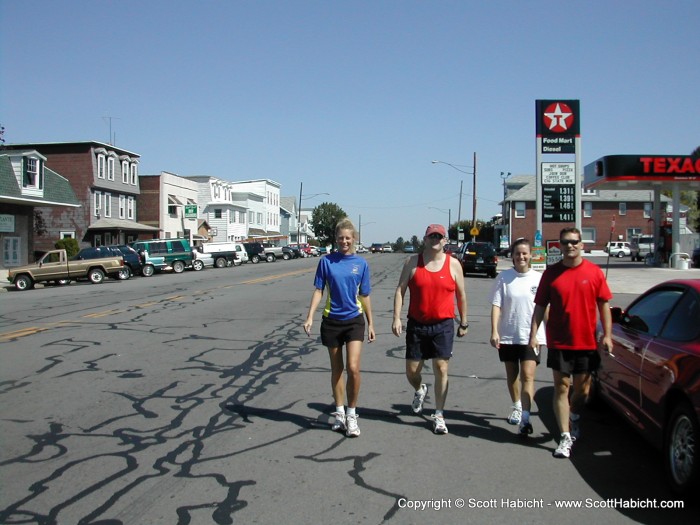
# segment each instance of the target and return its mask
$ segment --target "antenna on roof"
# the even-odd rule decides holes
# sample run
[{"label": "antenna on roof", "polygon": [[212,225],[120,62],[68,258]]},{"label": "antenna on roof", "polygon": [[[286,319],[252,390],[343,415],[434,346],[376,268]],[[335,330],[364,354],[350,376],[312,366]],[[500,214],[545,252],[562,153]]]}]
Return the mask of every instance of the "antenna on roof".
[{"label": "antenna on roof", "polygon": [[109,133],[108,144],[112,145],[112,146],[116,145],[115,142],[116,133],[113,134],[112,129],[112,120],[115,119],[121,119],[117,117],[107,116],[102,116],[103,120],[108,120],[109,122]]}]

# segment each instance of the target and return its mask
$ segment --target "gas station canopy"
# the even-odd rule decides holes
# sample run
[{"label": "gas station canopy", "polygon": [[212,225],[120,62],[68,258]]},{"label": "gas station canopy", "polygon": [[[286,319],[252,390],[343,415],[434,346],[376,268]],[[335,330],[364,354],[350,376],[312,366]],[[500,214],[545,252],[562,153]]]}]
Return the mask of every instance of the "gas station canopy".
[{"label": "gas station canopy", "polygon": [[663,189],[672,190],[674,183],[681,183],[683,189],[700,190],[700,159],[689,156],[667,155],[611,155],[602,157],[584,167],[584,187],[589,190],[603,186],[607,189],[643,189],[654,190]]}]

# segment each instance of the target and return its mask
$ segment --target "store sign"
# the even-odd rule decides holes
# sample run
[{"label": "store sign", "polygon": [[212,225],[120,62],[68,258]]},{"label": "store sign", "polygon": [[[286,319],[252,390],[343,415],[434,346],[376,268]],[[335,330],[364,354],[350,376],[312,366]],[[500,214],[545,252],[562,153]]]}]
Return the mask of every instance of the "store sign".
[{"label": "store sign", "polygon": [[542,179],[542,222],[575,222],[575,201],[576,197],[575,172],[575,163],[541,163]]},{"label": "store sign", "polygon": [[579,100],[536,100],[536,136],[541,139],[541,154],[566,154],[575,153],[576,144],[575,139],[580,136],[580,127]]},{"label": "store sign", "polygon": [[185,212],[185,218],[188,219],[196,219],[198,214],[197,211],[197,205],[195,204],[189,204],[184,206]]},{"label": "store sign", "polygon": [[0,232],[10,232],[10,233],[15,231],[15,215],[0,214]]},{"label": "store sign", "polygon": [[700,158],[688,156],[638,155],[612,155],[603,157],[594,162],[587,165],[584,169],[584,183],[587,187],[595,185],[605,181],[700,181]]}]

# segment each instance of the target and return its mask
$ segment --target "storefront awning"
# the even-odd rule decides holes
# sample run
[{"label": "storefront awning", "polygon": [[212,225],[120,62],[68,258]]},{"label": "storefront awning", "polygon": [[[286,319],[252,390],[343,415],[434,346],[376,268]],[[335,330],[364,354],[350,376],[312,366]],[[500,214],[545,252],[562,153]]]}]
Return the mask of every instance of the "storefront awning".
[{"label": "storefront awning", "polygon": [[103,218],[92,223],[87,229],[92,231],[99,230],[114,230],[131,231],[154,232],[160,232],[159,228],[150,226],[132,221],[123,219]]}]

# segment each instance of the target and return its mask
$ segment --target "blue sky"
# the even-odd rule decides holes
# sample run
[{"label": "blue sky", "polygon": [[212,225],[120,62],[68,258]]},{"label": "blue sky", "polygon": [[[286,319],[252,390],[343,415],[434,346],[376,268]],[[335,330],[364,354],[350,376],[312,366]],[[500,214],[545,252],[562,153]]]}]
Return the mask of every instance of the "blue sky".
[{"label": "blue sky", "polygon": [[532,175],[535,171],[535,99],[580,99],[583,164],[607,154],[688,154],[700,144],[700,3],[695,0],[639,1],[306,1],[76,1],[0,0],[0,120],[7,142],[110,141],[110,123],[115,145],[141,155],[141,174],[169,171],[181,175],[210,175],[229,180],[268,178],[282,183],[282,195],[298,196],[303,182],[304,208],[326,201],[337,203],[361,227],[364,244],[421,236],[428,223],[457,220],[460,177],[464,178],[461,218],[472,217],[472,179],[447,166],[430,163],[435,159],[471,168],[474,151],[477,155],[477,218],[486,219],[500,211],[503,172]]}]

